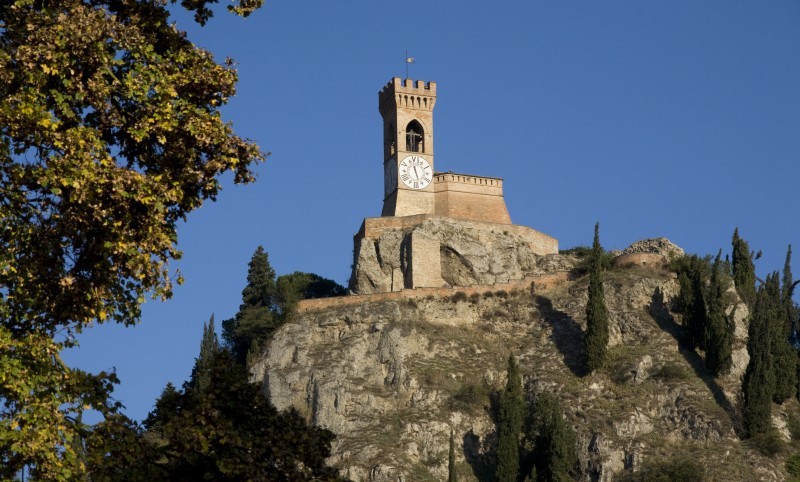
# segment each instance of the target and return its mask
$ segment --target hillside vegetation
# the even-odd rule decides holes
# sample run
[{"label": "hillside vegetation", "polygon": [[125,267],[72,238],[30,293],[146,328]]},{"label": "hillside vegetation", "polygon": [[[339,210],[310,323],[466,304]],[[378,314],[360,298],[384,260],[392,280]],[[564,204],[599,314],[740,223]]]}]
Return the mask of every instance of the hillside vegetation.
[{"label": "hillside vegetation", "polygon": [[[730,372],[714,378],[705,368],[702,351],[683,347],[678,275],[663,267],[633,266],[604,272],[605,298],[609,320],[609,339],[606,363],[592,373],[586,373],[582,349],[589,276],[574,268],[570,279],[549,290],[526,289],[467,295],[454,288],[452,296],[379,301],[300,313],[280,328],[250,369],[277,409],[296,408],[312,422],[338,434],[329,461],[354,481],[447,480],[450,431],[454,432],[457,480],[495,480],[498,392],[504,388],[509,352],[516,356],[528,402],[543,392],[555,393],[576,436],[576,474],[580,480],[657,480],[633,477],[679,469],[690,472],[683,480],[786,480],[785,462],[790,450],[782,447],[773,457],[767,456],[752,443],[741,441],[741,380],[748,363],[746,343],[748,311],[730,281],[724,296],[733,336]],[[773,420],[787,443],[798,402],[793,399],[773,407]],[[564,254],[558,264],[578,267],[578,258]]]}]

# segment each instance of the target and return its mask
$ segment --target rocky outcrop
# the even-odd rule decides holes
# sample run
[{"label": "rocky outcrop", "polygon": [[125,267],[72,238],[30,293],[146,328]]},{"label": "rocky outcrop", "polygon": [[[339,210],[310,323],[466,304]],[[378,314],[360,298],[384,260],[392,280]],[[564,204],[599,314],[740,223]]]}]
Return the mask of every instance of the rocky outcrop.
[{"label": "rocky outcrop", "polygon": [[660,254],[671,258],[684,256],[685,253],[683,249],[669,241],[667,238],[661,237],[659,238],[654,238],[641,240],[632,244],[621,253],[623,254],[646,253],[655,254]]},{"label": "rocky outcrop", "polygon": [[485,223],[421,215],[417,223],[391,225],[393,218],[368,218],[355,240],[353,271],[349,285],[351,292],[359,294],[388,292],[417,287],[488,285],[508,282],[554,269],[552,256],[548,258],[544,255],[557,255],[557,240],[524,226]]},{"label": "rocky outcrop", "polygon": [[[458,480],[490,481],[496,432],[493,416],[493,394],[504,385],[505,365],[509,350],[517,356],[529,394],[546,389],[557,394],[576,433],[582,480],[612,481],[620,471],[633,469],[650,457],[687,452],[707,463],[709,480],[776,480],[781,467],[748,450],[736,437],[738,382],[746,362],[744,312],[733,291],[729,311],[736,324],[734,371],[723,379],[705,376],[701,354],[679,348],[680,318],[669,309],[679,287],[673,274],[662,269],[609,271],[604,277],[611,332],[608,364],[595,374],[583,374],[581,354],[588,280],[583,277],[541,290],[495,291],[447,296],[386,299],[305,311],[278,330],[260,360],[252,366],[253,379],[260,381],[273,404],[280,409],[295,407],[310,420],[337,433],[330,462],[355,481],[407,481],[446,480],[449,431],[456,433]],[[535,258],[531,266],[571,266],[572,260],[556,255]],[[743,461],[733,472],[728,457]]]}]

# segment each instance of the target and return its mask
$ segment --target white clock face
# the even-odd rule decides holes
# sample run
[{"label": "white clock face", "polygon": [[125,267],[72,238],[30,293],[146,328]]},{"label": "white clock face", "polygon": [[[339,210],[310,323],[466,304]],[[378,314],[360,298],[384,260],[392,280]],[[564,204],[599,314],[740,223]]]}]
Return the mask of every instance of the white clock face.
[{"label": "white clock face", "polygon": [[399,177],[408,188],[415,189],[424,189],[431,183],[433,176],[433,171],[427,160],[421,156],[406,156],[399,164]]}]

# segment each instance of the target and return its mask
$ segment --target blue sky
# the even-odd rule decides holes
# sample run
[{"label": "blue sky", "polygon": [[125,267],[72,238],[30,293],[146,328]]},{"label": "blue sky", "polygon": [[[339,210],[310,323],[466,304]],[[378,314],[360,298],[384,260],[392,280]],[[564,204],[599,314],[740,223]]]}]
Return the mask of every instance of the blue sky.
[{"label": "blue sky", "polygon": [[114,392],[132,418],[143,419],[167,382],[180,384],[189,376],[205,322],[214,313],[218,324],[238,311],[249,259],[258,245],[264,245],[277,272],[310,271],[346,284],[352,260],[352,238],[364,218],[380,215],[383,188],[381,119],[377,107],[377,92],[394,76],[404,76],[404,51],[415,58],[409,77],[438,82],[438,99],[434,113],[436,170],[504,177],[506,202],[514,223],[529,226],[558,238],[562,248],[591,243],[594,223],[600,221],[602,244],[608,249],[621,249],[642,238],[665,236],[691,253],[729,252],[733,228],[765,255],[756,265],[760,275],[782,268],[788,243],[795,245],[794,273],[800,278],[800,48],[800,3],[793,1],[540,1],[391,3],[362,0],[344,2],[270,0],[247,21],[219,11],[204,29],[193,25],[184,14],[174,18],[196,43],[213,52],[219,61],[231,56],[238,62],[239,92],[223,112],[239,134],[252,139],[273,155],[257,168],[258,182],[236,187],[227,179],[217,202],[204,204],[179,230],[179,245],[185,257],[172,265],[187,278],[170,302],[146,302],[141,325],[131,328],[108,325],[91,328],[81,336],[81,347],[66,354],[68,362],[93,371],[115,368],[122,382]]}]

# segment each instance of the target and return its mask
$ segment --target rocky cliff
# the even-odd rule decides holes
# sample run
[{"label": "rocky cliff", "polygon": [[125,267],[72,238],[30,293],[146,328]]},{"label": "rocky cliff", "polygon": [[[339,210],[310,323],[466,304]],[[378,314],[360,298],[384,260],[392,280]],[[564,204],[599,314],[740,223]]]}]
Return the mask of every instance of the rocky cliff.
[{"label": "rocky cliff", "polygon": [[[781,461],[762,457],[737,439],[740,378],[747,363],[745,309],[731,288],[729,313],[736,323],[735,363],[731,374],[715,380],[704,372],[701,354],[680,348],[678,342],[680,318],[671,310],[678,288],[675,275],[662,267],[633,267],[610,270],[604,280],[611,330],[609,361],[604,369],[587,376],[582,371],[582,338],[588,279],[576,275],[556,285],[519,284],[518,289],[497,290],[489,286],[464,292],[453,289],[450,296],[427,296],[424,290],[405,290],[400,298],[382,300],[374,295],[367,302],[309,309],[278,330],[260,360],[251,369],[277,408],[296,407],[312,421],[338,434],[330,461],[355,481],[446,481],[450,430],[458,439],[457,462],[459,480],[491,480],[496,427],[491,415],[493,394],[504,384],[505,364],[509,349],[518,357],[528,394],[542,389],[557,393],[565,408],[567,418],[577,433],[582,481],[611,481],[619,474],[661,456],[690,454],[706,466],[708,480],[783,480]],[[548,271],[573,268],[577,260],[558,255],[547,260],[534,256],[528,265]]]}]

